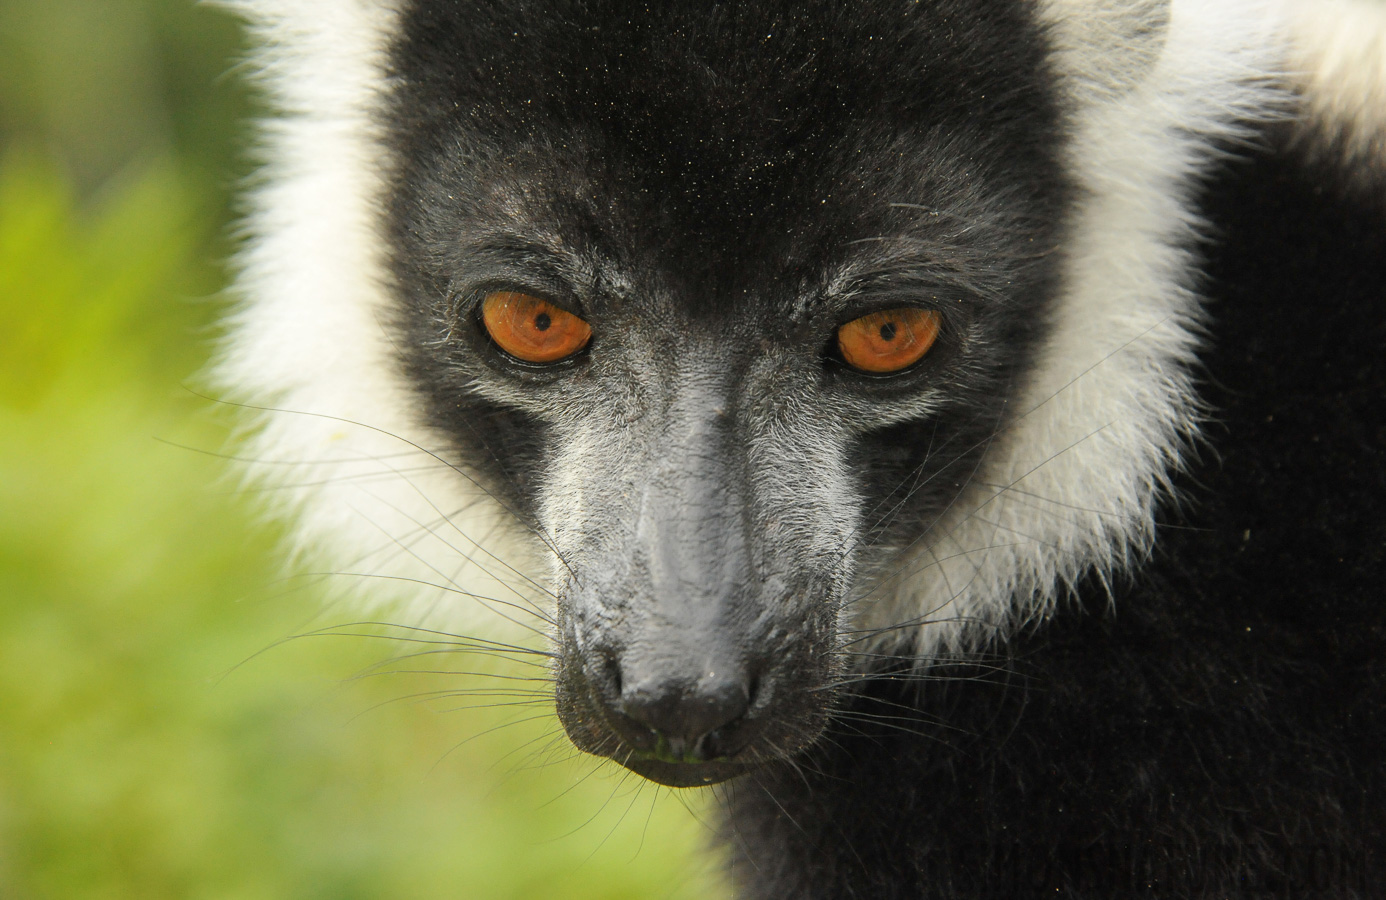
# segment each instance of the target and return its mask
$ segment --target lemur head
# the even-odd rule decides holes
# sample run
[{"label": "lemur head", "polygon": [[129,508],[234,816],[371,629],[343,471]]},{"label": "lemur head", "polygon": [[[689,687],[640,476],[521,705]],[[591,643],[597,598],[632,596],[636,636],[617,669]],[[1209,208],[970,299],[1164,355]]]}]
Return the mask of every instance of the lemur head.
[{"label": "lemur head", "polygon": [[1276,106],[1276,0],[908,0],[613,3],[591,0],[221,0],[246,14],[264,45],[257,58],[277,114],[264,133],[268,172],[254,199],[236,314],[216,374],[224,393],[261,410],[247,468],[295,523],[293,547],[352,577],[361,604],[388,607],[401,621],[514,644],[514,606],[534,602],[555,646],[558,711],[576,744],[668,784],[708,784],[794,752],[816,738],[841,686],[882,656],[904,666],[970,651],[1045,613],[1086,571],[1112,572],[1151,546],[1156,505],[1200,415],[1190,369],[1200,342],[1191,250],[1199,231],[1190,201],[1199,176],[1254,116]]},{"label": "lemur head", "polygon": [[405,5],[389,53],[394,82],[382,115],[393,162],[386,184],[395,345],[434,427],[447,435],[459,460],[551,550],[557,591],[557,709],[574,743],[668,785],[710,784],[801,749],[820,733],[851,658],[853,606],[895,575],[901,558],[948,512],[1002,427],[1048,320],[1071,185],[1059,151],[1060,110],[1047,36],[1024,5],[1008,0],[861,4],[790,1],[705,7],[695,4],[552,3],[539,15],[516,4],[419,2]]}]

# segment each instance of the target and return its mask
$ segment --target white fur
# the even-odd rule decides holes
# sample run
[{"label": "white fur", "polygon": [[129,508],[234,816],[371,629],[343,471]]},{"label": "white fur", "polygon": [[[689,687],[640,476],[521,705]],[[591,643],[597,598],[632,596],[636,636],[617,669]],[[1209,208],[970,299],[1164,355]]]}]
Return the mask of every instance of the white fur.
[{"label": "white fur", "polygon": [[[296,566],[335,573],[335,587],[367,601],[367,609],[400,606],[398,620],[411,625],[449,624],[513,639],[517,631],[508,620],[537,621],[510,605],[530,602],[534,591],[507,567],[545,571],[528,558],[528,545],[506,539],[506,515],[467,479],[445,449],[447,443],[421,424],[382,322],[389,307],[378,213],[383,160],[373,115],[385,83],[385,50],[396,16],[389,4],[367,0],[237,0],[227,5],[249,18],[264,44],[257,61],[279,113],[263,130],[265,173],[248,224],[252,239],[241,261],[241,303],[214,377],[226,398],[273,410],[254,416],[256,431],[244,450],[251,482],[265,489],[272,511],[293,519]],[[457,589],[494,599],[487,604],[457,593]]]},{"label": "white fur", "polygon": [[[1013,423],[1003,429],[972,483],[905,566],[910,574],[863,611],[863,628],[924,620],[910,637],[922,656],[956,650],[1048,611],[1061,593],[1088,569],[1106,573],[1145,552],[1152,541],[1155,507],[1200,418],[1189,369],[1198,348],[1199,303],[1192,291],[1191,250],[1199,227],[1190,205],[1194,185],[1215,154],[1215,141],[1237,135],[1240,117],[1265,115],[1277,101],[1266,76],[1279,69],[1277,20],[1271,5],[1253,0],[1176,0],[1165,9],[1150,3],[1115,4],[1098,0],[1051,0],[1046,10],[1069,68],[1073,109],[1070,165],[1085,192],[1074,223],[1053,333],[1015,404]],[[1137,33],[1135,26],[1094,28],[1093,18],[1124,6],[1132,15],[1148,17],[1155,44],[1114,60],[1084,57],[1081,41],[1094,33]],[[1127,45],[1120,41],[1098,42],[1097,53],[1123,54]]]},{"label": "white fur", "polygon": [[1293,36],[1290,45],[1289,73],[1305,102],[1305,137],[1322,152],[1334,155],[1353,172],[1381,178],[1386,177],[1386,3],[1379,0],[1294,0],[1290,6]]},{"label": "white fur", "polygon": [[[932,623],[907,636],[924,656],[962,645],[993,628],[967,629],[965,621],[1005,627],[1041,613],[1089,566],[1107,571],[1149,547],[1155,505],[1199,417],[1189,367],[1197,350],[1198,301],[1191,290],[1191,248],[1198,225],[1188,205],[1192,185],[1240,117],[1272,110],[1277,98],[1261,76],[1279,68],[1276,15],[1260,0],[1176,0],[1167,13],[1160,2],[1132,0],[1135,31],[1109,0],[1048,0],[1044,11],[1056,27],[1072,100],[1072,166],[1087,193],[1074,227],[1054,336],[1016,402],[1016,416],[991,447],[974,482],[908,561],[906,578],[889,583],[858,605],[863,626],[889,626],[927,616]],[[513,636],[507,606],[479,604],[443,588],[456,584],[506,603],[534,593],[478,544],[523,572],[550,571],[533,556],[534,541],[515,541],[510,519],[456,471],[438,462],[446,442],[423,426],[398,373],[381,317],[388,308],[376,208],[382,157],[371,116],[383,84],[383,51],[395,19],[389,5],[361,0],[238,0],[267,43],[259,60],[282,113],[266,128],[267,177],[258,194],[240,288],[245,299],[215,377],[239,400],[280,411],[262,414],[249,453],[252,480],[273,490],[279,511],[296,517],[295,548],[332,571],[366,573],[401,580],[346,579],[373,600],[406,598],[415,623],[436,607],[448,625]]]}]

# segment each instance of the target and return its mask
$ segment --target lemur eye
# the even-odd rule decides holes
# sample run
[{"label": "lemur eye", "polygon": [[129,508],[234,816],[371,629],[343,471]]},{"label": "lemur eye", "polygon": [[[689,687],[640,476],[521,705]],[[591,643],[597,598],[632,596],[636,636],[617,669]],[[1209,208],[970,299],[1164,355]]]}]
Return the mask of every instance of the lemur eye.
[{"label": "lemur eye", "polygon": [[489,335],[503,351],[523,361],[541,364],[557,362],[576,354],[589,343],[592,333],[591,327],[582,319],[540,298],[514,291],[495,291],[487,294],[482,302],[482,318]]},{"label": "lemur eye", "polygon": [[851,321],[839,327],[837,334],[838,347],[843,359],[854,368],[864,372],[882,374],[900,371],[919,361],[932,347],[940,331],[941,317],[937,312],[915,308],[903,307],[870,314]]}]

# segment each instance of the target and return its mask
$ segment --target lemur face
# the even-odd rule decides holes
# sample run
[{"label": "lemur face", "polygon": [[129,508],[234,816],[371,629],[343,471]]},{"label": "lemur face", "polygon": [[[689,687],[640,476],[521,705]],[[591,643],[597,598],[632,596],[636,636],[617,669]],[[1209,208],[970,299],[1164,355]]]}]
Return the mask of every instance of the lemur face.
[{"label": "lemur face", "polygon": [[575,744],[667,785],[710,784],[801,749],[819,735],[852,658],[849,608],[890,578],[900,551],[919,541],[962,489],[1004,421],[1033,343],[1043,333],[1067,186],[1054,148],[1060,120],[1041,33],[1012,2],[973,2],[923,11],[908,2],[859,14],[833,4],[760,4],[757,11],[599,10],[514,20],[487,5],[418,3],[407,12],[392,57],[397,79],[386,126],[395,160],[389,202],[401,361],[461,459],[551,550],[558,601],[558,712]]}]

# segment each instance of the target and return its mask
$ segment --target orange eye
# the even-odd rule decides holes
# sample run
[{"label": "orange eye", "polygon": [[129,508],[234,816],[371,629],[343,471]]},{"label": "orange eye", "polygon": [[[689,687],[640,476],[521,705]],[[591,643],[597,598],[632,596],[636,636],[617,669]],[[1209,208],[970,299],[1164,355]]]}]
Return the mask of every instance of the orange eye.
[{"label": "orange eye", "polygon": [[922,358],[934,344],[940,330],[941,315],[934,311],[903,307],[866,315],[842,325],[837,334],[838,346],[844,360],[853,367],[864,372],[880,374],[897,372],[911,366]]},{"label": "orange eye", "polygon": [[486,294],[482,306],[482,318],[489,335],[505,352],[523,361],[542,364],[560,361],[582,350],[590,341],[592,330],[586,321],[537,297],[513,291],[497,291]]}]

